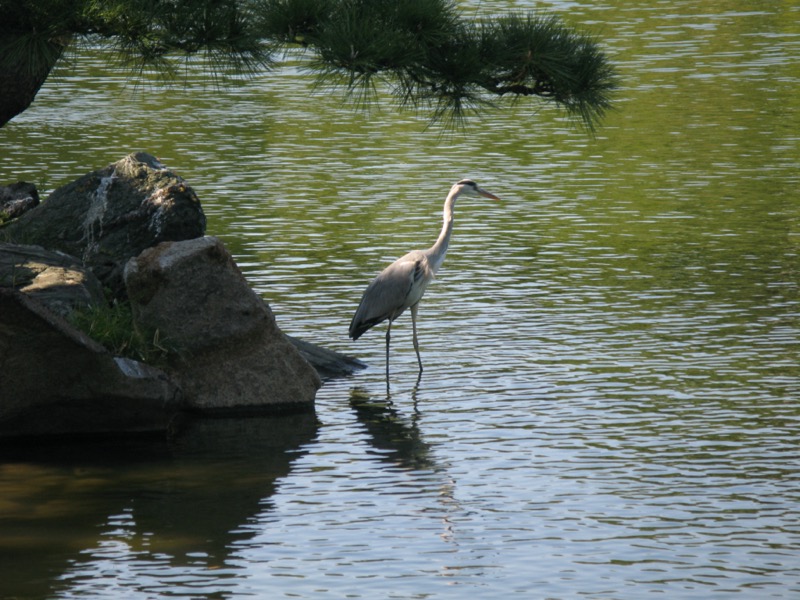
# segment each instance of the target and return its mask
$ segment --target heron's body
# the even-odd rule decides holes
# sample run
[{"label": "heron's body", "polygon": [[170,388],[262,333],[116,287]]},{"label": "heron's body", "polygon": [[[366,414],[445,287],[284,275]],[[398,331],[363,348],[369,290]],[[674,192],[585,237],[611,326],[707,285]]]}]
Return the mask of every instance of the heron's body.
[{"label": "heron's body", "polygon": [[370,302],[360,304],[351,324],[350,337],[355,340],[372,327],[386,320],[393,321],[407,309],[418,304],[431,280],[435,277],[435,272],[425,252],[417,250],[411,252],[394,262],[377,276],[370,284],[365,292],[364,297],[369,297]]},{"label": "heron's body", "polygon": [[355,340],[372,327],[386,320],[389,321],[386,336],[386,370],[388,387],[388,371],[390,334],[392,322],[407,309],[411,308],[413,331],[413,340],[421,374],[423,369],[419,351],[416,328],[417,307],[425,291],[444,261],[452,232],[455,200],[462,194],[498,199],[497,197],[481,189],[472,180],[462,180],[453,186],[444,203],[442,231],[432,247],[426,250],[415,250],[403,256],[384,269],[369,285],[365,291],[351,323],[349,331],[350,337]]}]

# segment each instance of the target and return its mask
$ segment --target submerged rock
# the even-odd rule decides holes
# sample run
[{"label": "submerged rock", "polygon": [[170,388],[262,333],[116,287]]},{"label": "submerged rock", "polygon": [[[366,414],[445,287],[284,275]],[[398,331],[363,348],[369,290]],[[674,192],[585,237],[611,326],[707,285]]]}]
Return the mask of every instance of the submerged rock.
[{"label": "submerged rock", "polygon": [[320,377],[324,380],[347,376],[368,367],[365,363],[355,358],[317,345],[292,336],[286,336],[289,342],[293,344],[307,362],[315,368]]},{"label": "submerged rock", "polygon": [[316,372],[281,332],[268,305],[251,289],[224,245],[213,236],[186,241],[162,243],[131,260],[125,270],[125,282],[135,321],[147,327],[157,330],[168,346],[175,349],[171,356],[170,367],[183,388],[188,405],[201,412],[276,412],[312,410],[315,394],[322,382]]}]

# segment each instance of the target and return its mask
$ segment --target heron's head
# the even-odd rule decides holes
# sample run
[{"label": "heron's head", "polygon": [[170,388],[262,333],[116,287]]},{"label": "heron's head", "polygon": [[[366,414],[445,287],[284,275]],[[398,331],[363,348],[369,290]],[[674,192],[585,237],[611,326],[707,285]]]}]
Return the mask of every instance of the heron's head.
[{"label": "heron's head", "polygon": [[467,179],[462,179],[453,186],[456,188],[457,194],[477,197],[480,196],[496,200],[500,200],[500,198],[489,192],[479,187],[473,180]]}]

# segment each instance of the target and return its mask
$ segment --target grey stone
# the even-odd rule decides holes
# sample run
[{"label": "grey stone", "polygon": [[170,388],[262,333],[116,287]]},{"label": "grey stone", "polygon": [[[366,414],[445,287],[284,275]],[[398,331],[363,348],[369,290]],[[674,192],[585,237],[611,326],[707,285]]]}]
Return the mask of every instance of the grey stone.
[{"label": "grey stone", "polygon": [[191,239],[205,235],[206,219],[197,196],[184,180],[148,153],[134,153],[115,163],[86,175],[75,181],[56,190],[42,203],[5,227],[2,232],[9,242],[36,244],[52,250],[58,250],[80,258],[114,294],[123,294],[122,272],[127,261],[145,249],[163,241]]},{"label": "grey stone", "polygon": [[51,310],[63,316],[67,316],[76,308],[86,308],[104,303],[105,299],[101,283],[78,259],[60,252],[46,250],[39,246],[8,244],[0,243],[0,287],[8,287],[17,289],[42,302]]},{"label": "grey stone", "polygon": [[112,356],[106,349],[71,326],[62,318],[49,310],[40,302],[17,290],[0,287],[0,439],[40,436],[74,436],[136,434],[169,431],[182,406],[181,389],[158,369],[131,360]]},{"label": "grey stone", "polygon": [[38,192],[34,184],[23,182],[17,182],[17,183],[5,186],[0,186],[0,223],[17,218],[29,210],[39,205],[39,199]]},{"label": "grey stone", "polygon": [[167,242],[147,250],[129,262],[125,270],[125,282],[135,321],[157,331],[168,347],[175,348],[170,360],[171,372],[181,384],[189,405],[196,410],[206,412],[286,412],[313,410],[314,395],[322,383],[316,372],[281,332],[268,305],[251,289],[224,245],[216,238],[207,237],[181,242]]}]

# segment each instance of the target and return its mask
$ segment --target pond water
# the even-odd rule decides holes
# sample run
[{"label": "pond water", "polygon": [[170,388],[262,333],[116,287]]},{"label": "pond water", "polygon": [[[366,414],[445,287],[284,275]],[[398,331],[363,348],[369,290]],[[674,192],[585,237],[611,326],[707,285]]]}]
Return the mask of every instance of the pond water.
[{"label": "pond water", "polygon": [[[183,81],[166,89],[107,68],[97,51],[84,47],[47,83],[32,108],[0,130],[0,181],[29,180],[46,192],[136,150],[148,150],[187,179],[199,194],[209,219],[208,232],[227,243],[254,288],[270,302],[284,331],[363,359],[371,368],[320,388],[315,416],[197,422],[179,440],[28,449],[0,455],[0,597],[5,598],[551,598],[800,598],[800,194],[800,7],[792,3],[579,1],[538,3],[597,33],[623,77],[616,108],[593,138],[541,103],[521,102],[472,120],[465,134],[426,130],[426,116],[397,112],[389,102],[362,113],[342,104],[341,95],[315,92],[309,77],[291,56],[280,70],[218,90],[191,64]],[[420,306],[420,335],[425,372],[419,381],[407,314],[394,326],[390,394],[384,385],[383,327],[352,343],[346,330],[365,285],[384,265],[410,249],[430,246],[439,232],[443,199],[453,182],[469,175],[503,201],[460,200],[448,260]],[[530,3],[509,1],[463,3],[465,11],[502,14]]]}]

